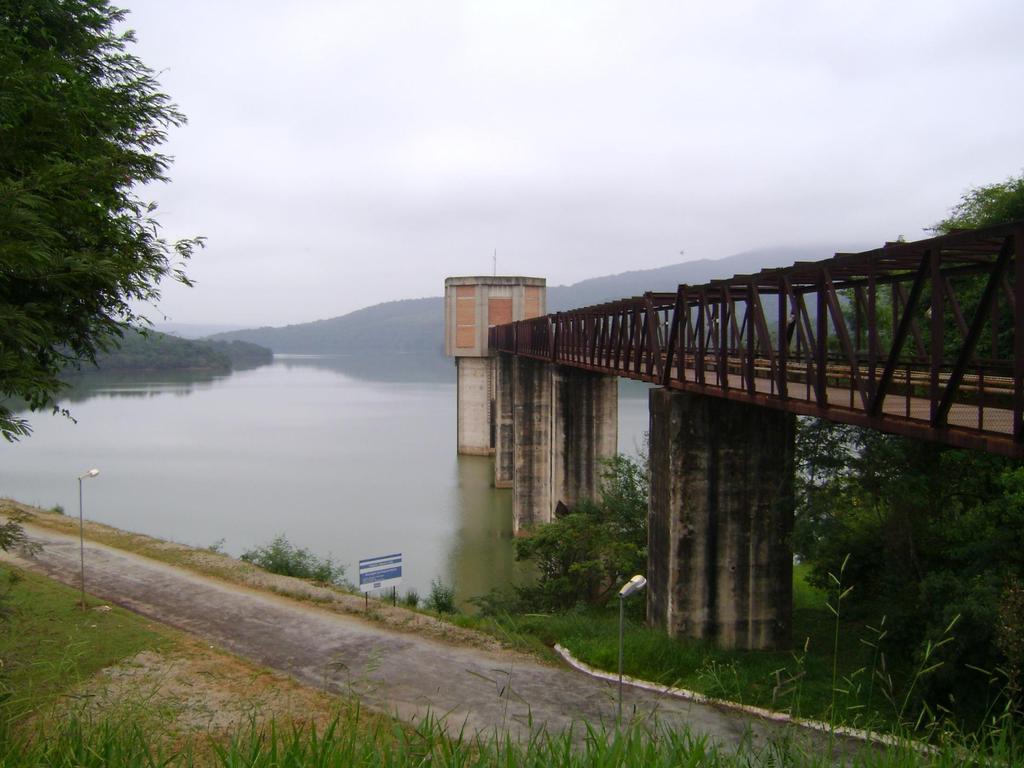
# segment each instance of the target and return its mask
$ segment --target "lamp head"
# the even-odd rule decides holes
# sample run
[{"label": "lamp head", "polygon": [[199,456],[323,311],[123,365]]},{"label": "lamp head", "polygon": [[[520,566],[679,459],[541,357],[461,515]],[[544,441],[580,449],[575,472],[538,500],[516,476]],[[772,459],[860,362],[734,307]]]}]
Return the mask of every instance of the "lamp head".
[{"label": "lamp head", "polygon": [[635,575],[620,589],[619,594],[620,598],[625,598],[644,589],[647,585],[647,581],[645,577],[641,575]]},{"label": "lamp head", "polygon": [[80,476],[80,479],[89,478],[95,477],[99,475],[99,469],[94,468],[87,471],[87,472]]}]

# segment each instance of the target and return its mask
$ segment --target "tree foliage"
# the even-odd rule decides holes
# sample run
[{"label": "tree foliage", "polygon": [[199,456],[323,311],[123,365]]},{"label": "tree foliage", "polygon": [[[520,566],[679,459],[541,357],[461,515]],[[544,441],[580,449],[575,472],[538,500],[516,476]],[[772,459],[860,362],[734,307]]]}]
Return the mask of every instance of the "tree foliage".
[{"label": "tree foliage", "polygon": [[273,361],[273,353],[268,349],[243,341],[230,341],[190,340],[152,331],[141,333],[131,328],[125,328],[117,349],[99,353],[95,359],[95,366],[81,366],[79,373],[119,371],[198,370],[224,372],[267,364]]},{"label": "tree foliage", "polygon": [[[200,242],[199,238],[169,243],[160,237],[154,206],[138,197],[140,186],[152,181],[166,181],[170,158],[158,151],[168,129],[186,120],[159,88],[151,70],[129,51],[133,33],[117,31],[126,14],[103,0],[0,0],[0,327],[0,398],[22,397],[33,410],[52,406],[61,385],[57,375],[70,362],[88,360],[117,344],[123,325],[145,322],[133,308],[136,302],[151,303],[159,297],[158,284],[165,276],[189,284],[181,266]],[[0,433],[9,440],[28,434],[29,425],[0,403]]]},{"label": "tree foliage", "polygon": [[[1024,610],[1019,588],[1024,578],[1024,468],[1020,462],[979,452],[958,450],[850,426],[809,419],[800,421],[798,436],[798,498],[794,540],[795,552],[812,565],[812,580],[825,589],[846,560],[844,583],[854,585],[844,604],[848,611],[868,621],[888,620],[887,650],[891,654],[912,655],[929,638],[936,638],[956,619],[953,641],[942,647],[942,664],[919,689],[925,703],[976,715],[986,710],[992,690],[979,670],[987,670],[1020,703]],[[1024,219],[1024,176],[970,190],[935,229],[939,233]],[[964,311],[971,313],[983,286],[975,277],[957,286]],[[1012,339],[1000,336],[999,347],[1012,350]],[[959,335],[950,331],[946,339],[960,345]],[[1006,353],[1004,349],[985,349],[990,354]]]},{"label": "tree foliage", "polygon": [[646,467],[627,456],[619,455],[605,463],[599,500],[581,502],[572,510],[549,523],[540,525],[532,535],[516,542],[517,559],[534,561],[539,569],[536,584],[517,589],[521,603],[530,610],[560,610],[579,604],[604,604],[624,579],[636,573],[646,573],[647,555],[647,509],[648,481]]},{"label": "tree foliage", "polygon": [[927,639],[937,637],[957,617],[953,641],[943,649],[943,667],[930,676],[920,691],[930,704],[951,707],[950,697],[956,697],[956,710],[983,710],[991,693],[976,670],[1006,670],[1009,646],[1004,639],[1024,631],[1024,624],[1001,630],[1018,614],[1007,608],[1013,581],[1024,579],[1024,469],[1018,462],[984,453],[960,450],[844,425],[811,420],[801,423],[798,439],[798,507],[794,538],[796,553],[812,565],[812,582],[825,589],[848,557],[843,583],[854,585],[844,604],[849,615],[871,623],[887,617],[887,653],[907,657]]},{"label": "tree foliage", "polygon": [[949,216],[931,227],[937,234],[946,234],[956,230],[986,227],[1015,221],[1024,220],[1024,171],[1018,176],[1009,178],[1004,182],[981,186],[968,190],[950,212]]},{"label": "tree foliage", "polygon": [[[937,234],[946,234],[959,230],[978,228],[1024,220],[1024,173],[1003,182],[972,188],[965,193],[947,217],[933,226],[931,230]],[[1011,313],[1003,311],[998,314],[996,334],[985,332],[977,343],[976,352],[979,357],[1007,360],[1013,355],[1013,325]],[[983,276],[950,276],[950,283],[964,316],[971,319],[979,305],[987,279]],[[944,355],[947,360],[955,359],[963,340],[952,313],[946,310],[944,320]],[[918,312],[924,345],[930,345],[931,330],[925,314],[931,305],[931,291],[930,286],[923,295]]]},{"label": "tree foliage", "polygon": [[0,550],[6,552],[14,550],[19,550],[31,555],[39,551],[39,546],[30,541],[21,524],[28,518],[22,513],[8,513],[8,517],[0,525]]}]

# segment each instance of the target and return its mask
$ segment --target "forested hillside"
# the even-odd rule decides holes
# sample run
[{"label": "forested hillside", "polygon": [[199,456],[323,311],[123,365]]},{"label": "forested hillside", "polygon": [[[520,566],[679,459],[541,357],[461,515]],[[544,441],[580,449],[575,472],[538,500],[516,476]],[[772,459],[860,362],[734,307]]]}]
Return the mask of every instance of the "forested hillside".
[{"label": "forested hillside", "polygon": [[[216,334],[208,338],[220,340],[242,340],[265,346],[278,353],[323,354],[342,354],[359,352],[426,353],[443,354],[443,299],[439,296],[378,304],[339,317],[283,327],[264,327]],[[678,283],[700,284],[712,279],[757,271],[766,267],[787,265],[799,260],[814,260],[829,257],[836,248],[811,246],[757,249],[718,260],[697,260],[654,269],[632,271],[590,279],[568,286],[550,286],[547,293],[548,311],[560,311],[651,291],[674,291]]]},{"label": "forested hillside", "polygon": [[281,327],[266,327],[216,334],[208,338],[221,341],[240,340],[265,346],[278,353],[319,354],[341,354],[359,352],[421,353],[431,351],[441,356],[443,348],[443,321],[442,298],[427,298],[388,302],[361,309],[340,317]]},{"label": "forested hillside", "polygon": [[83,363],[76,373],[85,374],[98,371],[185,370],[224,371],[240,368],[253,367],[271,362],[273,354],[269,349],[245,341],[195,341],[183,339],[157,332],[151,332],[144,335],[127,328],[118,348],[97,355],[96,364]]}]

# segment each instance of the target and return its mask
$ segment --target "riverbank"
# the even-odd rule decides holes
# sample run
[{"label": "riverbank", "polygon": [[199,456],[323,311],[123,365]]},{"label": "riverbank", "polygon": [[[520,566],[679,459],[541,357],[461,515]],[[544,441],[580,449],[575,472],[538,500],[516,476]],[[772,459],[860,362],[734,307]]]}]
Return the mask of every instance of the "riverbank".
[{"label": "riverbank", "polygon": [[[411,633],[469,647],[495,651],[512,647],[485,633],[456,626],[451,623],[429,615],[375,600],[366,601],[364,597],[333,586],[315,584],[304,580],[273,574],[219,551],[194,547],[124,530],[97,522],[84,520],[84,536],[88,540],[246,588],[263,591],[313,604],[324,609],[378,623],[387,629]],[[59,511],[47,510],[8,499],[0,499],[0,518],[21,515],[29,525],[69,535],[78,535],[79,520]]]},{"label": "riverbank", "polygon": [[[462,735],[509,732],[529,744],[542,733],[556,734],[583,722],[602,729],[614,724],[614,685],[541,664],[522,654],[451,645],[476,633],[460,630],[440,642],[420,637],[422,625],[396,621],[399,633],[378,624],[383,614],[406,614],[404,618],[441,624],[434,618],[388,607],[370,619],[336,609],[345,600],[325,599],[300,581],[260,573],[250,566],[224,562],[225,556],[90,524],[86,532],[158,557],[142,556],[89,541],[85,547],[89,593],[111,597],[144,617],[157,618],[191,633],[196,651],[216,647],[284,672],[291,680],[324,693],[337,704],[356,701],[400,717],[398,729],[433,720],[430,750],[442,746],[454,725]],[[917,764],[907,743],[897,743],[880,762],[876,751],[831,732],[817,734],[679,699],[660,692],[626,688],[625,711],[631,726],[647,733],[667,727],[701,755],[714,743],[745,755],[743,764],[760,764],[767,756],[784,754],[792,765],[816,764],[823,755],[874,756],[874,764]],[[74,585],[78,572],[77,521],[49,511],[27,510],[46,525],[30,525],[31,536],[44,540],[43,554],[28,566]],[[128,662],[129,668],[148,668],[173,691],[195,675],[216,676],[214,669],[180,661],[164,665],[145,648]],[[182,569],[182,562],[220,575],[215,577]],[[135,672],[101,673],[130,681]],[[492,638],[473,637],[471,643],[496,644]],[[199,708],[221,709],[215,697]],[[6,504],[0,510],[25,510],[23,505]],[[64,604],[74,605],[77,594],[69,593]],[[278,684],[268,677],[265,688],[272,691]],[[101,616],[106,605],[89,603]],[[83,699],[103,699],[93,693],[81,693]],[[490,750],[501,740],[473,748]],[[197,692],[197,701],[210,698],[206,693]],[[708,764],[734,764],[717,758]],[[278,722],[272,706],[269,723]],[[147,687],[128,682],[132,690]]]},{"label": "riverbank", "polygon": [[[88,594],[122,605],[143,616],[159,620],[231,652],[290,675],[298,681],[344,697],[354,697],[370,708],[395,714],[406,724],[438,719],[444,728],[467,734],[504,734],[516,741],[528,741],[540,732],[561,733],[577,724],[608,725],[617,722],[615,686],[567,668],[540,663],[525,654],[500,648],[495,650],[451,642],[462,629],[440,641],[417,631],[399,631],[335,609],[333,602],[298,600],[240,585],[87,540],[85,554]],[[687,731],[731,750],[750,743],[759,749],[782,741],[812,754],[824,749],[859,750],[863,745],[707,705],[639,688],[626,688],[623,704],[627,722]],[[27,523],[26,531],[44,547],[34,560],[16,559],[18,567],[27,567],[74,586],[79,579],[78,536]],[[174,560],[181,557],[179,546],[151,541],[146,544]],[[53,513],[35,513],[53,526],[75,529]],[[414,621],[431,620],[421,615],[392,608]],[[492,638],[478,637],[473,643],[499,645]],[[199,553],[207,564],[211,553]]]}]

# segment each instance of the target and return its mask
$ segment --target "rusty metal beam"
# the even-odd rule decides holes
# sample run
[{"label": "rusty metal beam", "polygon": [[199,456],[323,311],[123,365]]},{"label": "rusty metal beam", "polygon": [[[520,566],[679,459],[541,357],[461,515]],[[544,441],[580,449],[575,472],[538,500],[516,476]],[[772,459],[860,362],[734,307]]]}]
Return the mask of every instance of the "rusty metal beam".
[{"label": "rusty metal beam", "polygon": [[1009,264],[1014,248],[1014,237],[1008,236],[1005,240],[997,258],[980,300],[966,338],[957,357],[933,422],[937,421],[939,426],[945,424],[950,409],[961,384],[966,367],[973,355],[988,314],[995,299],[998,287],[1002,277]]},{"label": "rusty metal beam", "polygon": [[[1024,221],[983,230],[958,232],[913,243],[893,243],[859,254],[835,254],[832,258],[713,281],[701,286],[678,286],[674,293],[653,292],[491,329],[488,336],[493,349],[658,384],[945,442],[1024,457],[1024,269],[1017,268],[1024,239]],[[966,302],[956,292],[984,274],[985,288],[977,308]],[[765,296],[778,302],[776,328],[771,329],[765,312]],[[892,301],[892,331],[881,322],[879,302]],[[962,346],[946,360],[951,333],[962,339]],[[897,403],[885,401],[897,386],[902,394]],[[851,291],[853,305],[848,307],[842,291]],[[981,345],[987,324],[993,339]],[[928,314],[922,311],[930,294]],[[1012,351],[1005,337],[1012,333]]]}]

